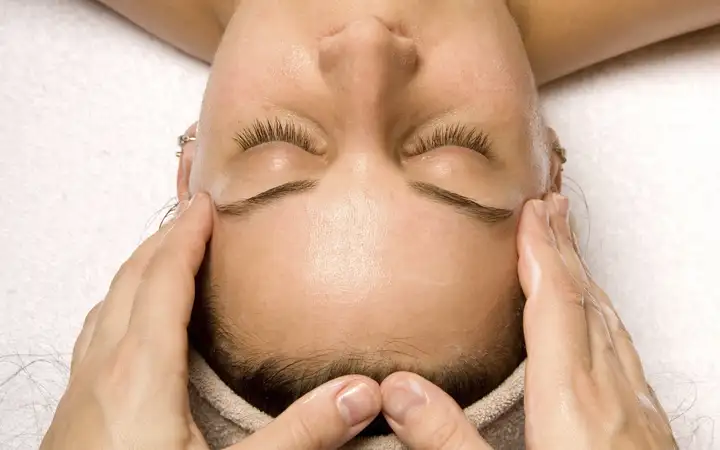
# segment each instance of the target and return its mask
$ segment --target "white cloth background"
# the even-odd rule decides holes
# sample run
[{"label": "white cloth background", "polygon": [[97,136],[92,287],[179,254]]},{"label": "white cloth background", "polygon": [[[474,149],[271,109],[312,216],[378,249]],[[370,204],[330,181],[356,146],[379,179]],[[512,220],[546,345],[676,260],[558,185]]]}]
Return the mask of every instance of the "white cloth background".
[{"label": "white cloth background", "polygon": [[[0,449],[35,448],[66,381],[68,356],[87,310],[101,298],[117,268],[155,224],[156,213],[173,197],[175,178],[174,137],[197,117],[208,68],[156,40],[97,5],[83,0],[0,0]],[[720,449],[720,392],[720,296],[718,289],[720,162],[720,29],[655,46],[566,79],[543,91],[544,110],[571,153],[566,173],[583,188],[589,207],[590,230],[582,228],[588,262],[600,284],[606,287],[635,338],[648,375],[672,417],[683,449]],[[575,207],[579,216],[587,216],[582,207]]]}]

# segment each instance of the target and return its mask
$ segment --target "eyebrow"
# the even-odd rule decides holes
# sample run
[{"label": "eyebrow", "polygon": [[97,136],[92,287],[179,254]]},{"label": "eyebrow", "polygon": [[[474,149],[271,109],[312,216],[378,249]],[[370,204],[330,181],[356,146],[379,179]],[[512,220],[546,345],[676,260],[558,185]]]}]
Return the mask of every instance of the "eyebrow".
[{"label": "eyebrow", "polygon": [[[514,212],[510,210],[483,205],[465,196],[441,188],[433,184],[422,182],[410,182],[409,186],[418,194],[438,203],[454,207],[457,211],[487,224],[494,224],[510,218]],[[239,217],[246,216],[277,201],[292,195],[307,192],[315,188],[318,184],[318,180],[301,180],[285,183],[274,187],[252,197],[225,204],[216,205],[216,209],[219,214]]]},{"label": "eyebrow", "polygon": [[433,184],[422,182],[410,182],[409,186],[419,194],[439,203],[445,204],[453,207],[461,213],[489,224],[494,224],[510,218],[514,214],[513,210],[499,208],[483,205],[475,201],[470,198],[439,187]]},{"label": "eyebrow", "polygon": [[318,184],[318,180],[302,180],[285,183],[267,190],[249,198],[225,204],[217,205],[215,210],[220,214],[235,216],[244,216],[270,204],[293,194],[298,194],[312,190]]}]

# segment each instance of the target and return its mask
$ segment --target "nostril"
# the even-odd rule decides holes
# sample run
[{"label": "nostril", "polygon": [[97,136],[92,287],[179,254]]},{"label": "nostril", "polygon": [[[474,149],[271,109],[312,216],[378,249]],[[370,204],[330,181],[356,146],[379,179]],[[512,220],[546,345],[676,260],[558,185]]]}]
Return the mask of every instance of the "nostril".
[{"label": "nostril", "polygon": [[390,21],[384,20],[381,18],[377,19],[383,22],[383,23],[391,33],[399,37],[409,38],[410,37],[408,33],[407,28],[403,22],[399,21]]},{"label": "nostril", "polygon": [[373,17],[368,19],[360,20],[350,23],[344,31],[347,35],[347,38],[357,45],[369,45],[373,46],[382,44],[392,40],[394,36],[384,23]]},{"label": "nostril", "polygon": [[320,40],[319,47],[322,65],[324,59],[332,59],[341,58],[345,59],[356,58],[361,55],[365,56],[372,55],[385,57],[390,56],[404,66],[413,66],[417,56],[415,42],[411,39],[395,32],[403,28],[398,24],[387,24],[376,16],[370,16],[365,18],[346,23],[342,26],[332,30],[331,34]]},{"label": "nostril", "polygon": [[342,33],[349,28],[358,28],[367,30],[368,28],[375,29],[375,32],[388,33],[397,37],[408,37],[406,26],[400,22],[387,20],[377,16],[372,15],[365,18],[352,21],[333,26],[330,30],[320,36],[323,38],[332,37]]},{"label": "nostril", "polygon": [[418,50],[416,44],[412,39],[398,35],[394,32],[400,29],[400,25],[388,24],[375,16],[366,16],[361,19],[349,22],[333,31],[334,35],[321,39],[318,46],[318,67],[326,83],[350,105],[379,105],[388,93],[395,92],[407,85],[418,71]]}]

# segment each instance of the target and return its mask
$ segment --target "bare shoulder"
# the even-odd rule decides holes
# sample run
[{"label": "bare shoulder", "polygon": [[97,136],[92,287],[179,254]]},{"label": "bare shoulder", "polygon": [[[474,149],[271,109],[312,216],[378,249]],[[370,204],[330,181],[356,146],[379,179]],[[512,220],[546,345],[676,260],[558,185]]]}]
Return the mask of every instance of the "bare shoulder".
[{"label": "bare shoulder", "polygon": [[720,0],[505,0],[521,31],[529,57],[539,85],[596,63],[662,40],[715,25],[720,23]]},{"label": "bare shoulder", "polygon": [[164,40],[185,52],[204,61],[211,62],[232,11],[234,0],[99,0],[99,1],[152,34]]}]

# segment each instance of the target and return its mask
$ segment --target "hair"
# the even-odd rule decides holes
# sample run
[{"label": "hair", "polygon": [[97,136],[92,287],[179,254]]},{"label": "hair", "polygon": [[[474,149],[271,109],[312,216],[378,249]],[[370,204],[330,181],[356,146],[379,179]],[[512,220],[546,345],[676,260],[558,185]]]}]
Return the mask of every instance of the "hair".
[{"label": "hair", "polygon": [[[526,356],[521,326],[517,326],[517,332],[506,342],[497,342],[492,348],[453,357],[452,361],[441,366],[429,366],[416,356],[389,349],[394,341],[388,338],[387,347],[369,351],[343,347],[320,349],[302,357],[269,351],[261,351],[249,344],[240,332],[230,332],[234,327],[218,314],[214,306],[218,300],[209,281],[208,265],[204,263],[197,277],[195,303],[188,331],[191,344],[224,383],[251,405],[274,417],[281,413],[302,396],[319,386],[338,377],[351,374],[364,375],[380,383],[393,372],[404,371],[416,373],[445,390],[462,408],[468,406],[486,395],[502,383]],[[359,435],[368,436],[387,434],[393,432],[381,414]],[[524,297],[519,287],[508,300],[518,305],[517,320],[521,322]],[[400,355],[413,362],[402,363],[391,357]]]}]

